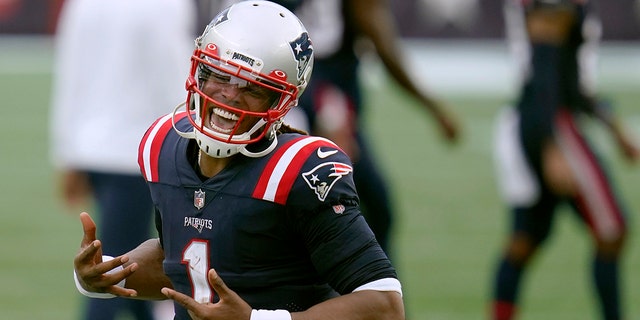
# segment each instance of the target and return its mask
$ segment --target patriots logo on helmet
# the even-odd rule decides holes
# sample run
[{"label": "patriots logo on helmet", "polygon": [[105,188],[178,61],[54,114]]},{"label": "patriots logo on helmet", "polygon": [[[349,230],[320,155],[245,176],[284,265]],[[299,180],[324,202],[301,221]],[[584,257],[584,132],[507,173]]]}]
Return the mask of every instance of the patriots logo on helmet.
[{"label": "patriots logo on helmet", "polygon": [[[198,46],[200,46],[203,38],[207,35],[208,35],[212,28],[223,22],[229,20],[228,16],[229,8],[227,8],[227,9],[221,12],[213,18],[205,28],[201,36],[199,36],[196,40]],[[215,48],[215,45],[211,44],[208,45],[213,45]]]},{"label": "patriots logo on helmet", "polygon": [[313,51],[312,43],[309,37],[308,33],[304,32],[296,39],[290,43],[291,48],[294,54],[294,56],[297,62],[297,67],[298,71],[297,75],[297,79],[302,79],[305,71],[310,62]]},{"label": "patriots logo on helmet", "polygon": [[317,166],[310,171],[303,173],[302,175],[305,181],[315,193],[320,201],[324,202],[331,189],[340,178],[352,172],[353,168],[346,164],[338,162],[326,162]]},{"label": "patriots logo on helmet", "polygon": [[229,19],[228,16],[229,8],[227,8],[227,9],[221,12],[211,21],[211,25],[216,26],[221,23],[228,20]]}]

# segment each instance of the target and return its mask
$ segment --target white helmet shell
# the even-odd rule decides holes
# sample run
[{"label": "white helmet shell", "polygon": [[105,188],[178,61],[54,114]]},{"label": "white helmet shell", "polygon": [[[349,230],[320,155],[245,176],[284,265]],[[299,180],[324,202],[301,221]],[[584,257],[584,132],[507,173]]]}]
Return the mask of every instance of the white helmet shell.
[{"label": "white helmet shell", "polygon": [[[242,1],[227,8],[218,14],[208,25],[201,36],[196,39],[196,48],[193,54],[191,71],[186,85],[189,92],[185,106],[193,110],[193,117],[189,117],[194,127],[193,133],[179,132],[183,136],[196,139],[201,149],[211,157],[224,158],[239,153],[254,157],[262,156],[270,152],[277,143],[275,131],[280,127],[283,118],[290,108],[296,105],[299,96],[307,86],[312,71],[313,61],[313,48],[306,29],[295,15],[287,9],[271,1]],[[276,96],[268,109],[257,112],[233,107],[206,95],[202,90],[202,73],[221,75],[233,79],[231,83],[244,85],[248,83],[267,89]],[[218,113],[228,114],[238,122],[234,128],[224,132],[213,130],[205,125],[206,116],[214,107]],[[257,152],[248,151],[246,146],[265,139],[272,141],[267,148]],[[256,123],[247,131],[239,130],[241,121],[251,119]]]}]

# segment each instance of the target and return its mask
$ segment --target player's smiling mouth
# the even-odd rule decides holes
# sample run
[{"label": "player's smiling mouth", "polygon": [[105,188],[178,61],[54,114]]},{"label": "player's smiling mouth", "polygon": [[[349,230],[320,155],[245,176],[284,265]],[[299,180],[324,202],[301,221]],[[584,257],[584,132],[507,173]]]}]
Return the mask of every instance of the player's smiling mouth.
[{"label": "player's smiling mouth", "polygon": [[209,124],[213,130],[223,133],[227,134],[231,133],[236,125],[239,118],[236,114],[232,113],[221,108],[211,108],[209,116]]}]

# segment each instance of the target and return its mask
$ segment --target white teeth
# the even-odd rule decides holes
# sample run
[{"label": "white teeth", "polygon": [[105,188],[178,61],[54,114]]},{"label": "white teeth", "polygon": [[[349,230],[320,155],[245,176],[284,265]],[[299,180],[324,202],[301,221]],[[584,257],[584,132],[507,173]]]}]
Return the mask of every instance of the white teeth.
[{"label": "white teeth", "polygon": [[216,125],[212,122],[210,122],[211,127],[216,131],[222,133],[227,134],[231,133],[232,129],[225,129],[220,127]]},{"label": "white teeth", "polygon": [[224,110],[220,108],[214,108],[213,110],[214,114],[215,114],[220,117],[234,121],[240,120],[238,119],[240,118],[236,115],[230,112]]},{"label": "white teeth", "polygon": [[[213,113],[220,118],[224,119],[227,121],[236,121],[240,118],[238,116],[230,112],[224,110],[220,108],[214,108]],[[223,128],[217,125],[214,121],[213,117],[210,117],[210,125],[212,129],[221,133],[228,134],[232,132],[234,125],[230,128]]]}]

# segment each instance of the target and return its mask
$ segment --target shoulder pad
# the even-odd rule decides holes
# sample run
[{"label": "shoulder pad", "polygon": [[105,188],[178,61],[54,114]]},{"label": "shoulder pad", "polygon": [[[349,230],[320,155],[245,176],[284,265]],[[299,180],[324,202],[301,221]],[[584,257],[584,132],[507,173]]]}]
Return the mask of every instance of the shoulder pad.
[{"label": "shoulder pad", "polygon": [[[253,197],[285,205],[290,192],[294,183],[301,173],[303,166],[315,165],[315,168],[311,171],[321,170],[321,167],[330,171],[328,167],[323,167],[335,164],[330,158],[342,155],[348,159],[346,155],[336,144],[325,138],[312,136],[303,136],[286,142],[276,150],[266,165],[264,170],[259,179],[253,193]],[[351,165],[340,163],[340,165],[334,166],[340,170],[333,172],[328,172],[329,175],[335,174],[342,175],[347,174],[352,171]],[[309,172],[303,174],[307,183],[311,183]]]},{"label": "shoulder pad", "polygon": [[162,146],[167,136],[173,129],[173,125],[186,117],[187,112],[181,112],[175,113],[170,113],[156,120],[145,133],[139,146],[138,155],[138,162],[142,174],[145,179],[150,182],[157,182],[159,176],[158,172],[159,164],[159,157]]}]

